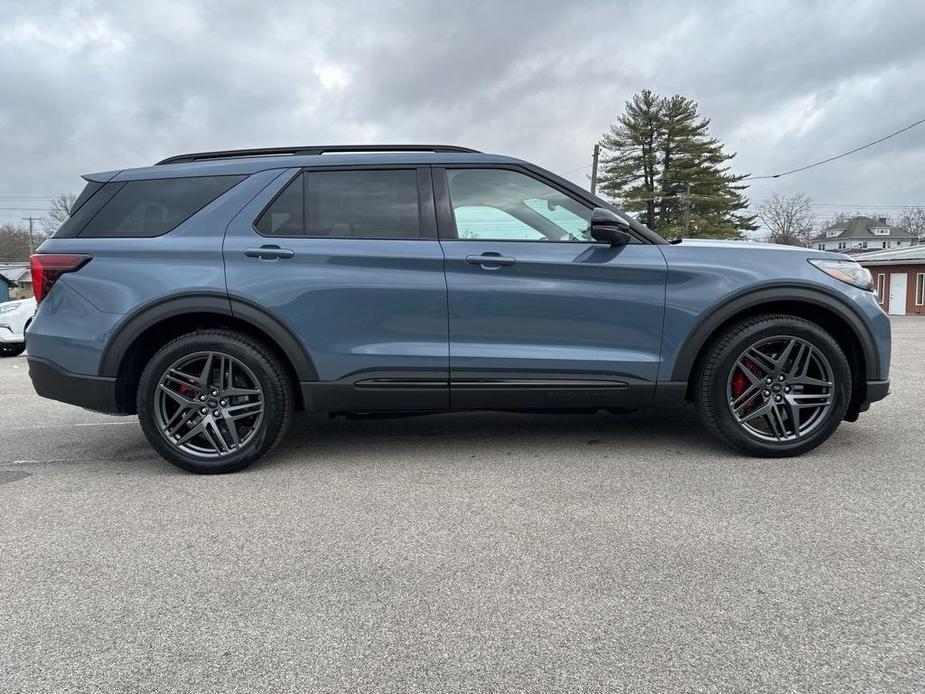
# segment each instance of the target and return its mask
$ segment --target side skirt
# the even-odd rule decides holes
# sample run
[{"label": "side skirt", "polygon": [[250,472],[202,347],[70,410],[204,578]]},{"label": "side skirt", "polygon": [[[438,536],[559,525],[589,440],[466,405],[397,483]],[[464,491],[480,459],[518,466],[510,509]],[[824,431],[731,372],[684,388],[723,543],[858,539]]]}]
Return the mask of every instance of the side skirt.
[{"label": "side skirt", "polygon": [[[421,413],[441,411],[490,410],[556,411],[591,410],[616,407],[644,407],[656,404],[656,383],[627,378],[615,379],[594,378],[582,379],[540,378],[465,378],[449,381],[439,378],[392,375],[385,377],[360,376],[354,379],[332,382],[300,382],[307,411],[336,413]],[[684,388],[677,387],[659,395],[660,405],[678,404],[671,399],[683,402]]]}]

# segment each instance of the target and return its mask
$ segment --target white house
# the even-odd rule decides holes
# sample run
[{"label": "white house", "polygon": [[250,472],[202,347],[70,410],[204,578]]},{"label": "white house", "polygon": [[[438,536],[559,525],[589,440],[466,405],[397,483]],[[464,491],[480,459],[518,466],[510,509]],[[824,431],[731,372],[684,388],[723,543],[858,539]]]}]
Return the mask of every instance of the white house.
[{"label": "white house", "polygon": [[865,216],[859,216],[828,228],[812,239],[811,246],[819,250],[848,252],[852,251],[889,249],[912,246],[917,238],[901,228],[888,224],[886,218],[873,219]]}]

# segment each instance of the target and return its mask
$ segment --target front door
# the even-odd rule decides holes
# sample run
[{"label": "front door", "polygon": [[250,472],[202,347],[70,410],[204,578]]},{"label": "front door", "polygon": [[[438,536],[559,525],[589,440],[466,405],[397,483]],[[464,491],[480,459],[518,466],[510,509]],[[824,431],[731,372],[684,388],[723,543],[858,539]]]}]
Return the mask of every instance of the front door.
[{"label": "front door", "polygon": [[445,254],[449,309],[451,404],[455,409],[522,407],[542,409],[643,405],[650,403],[658,374],[667,264],[657,246],[641,243],[613,247],[592,242],[589,235],[590,206],[526,171],[510,168],[434,168],[441,241]]},{"label": "front door", "polygon": [[907,273],[890,273],[890,279],[889,302],[889,314],[894,315],[906,315],[907,293]]},{"label": "front door", "polygon": [[317,381],[301,385],[309,409],[340,411],[446,409],[449,403],[448,382],[447,298],[441,249],[437,239],[429,168],[409,166],[388,168],[358,167],[285,171],[238,214],[227,229],[223,251],[230,298],[261,308],[282,324],[301,344],[317,372]]}]

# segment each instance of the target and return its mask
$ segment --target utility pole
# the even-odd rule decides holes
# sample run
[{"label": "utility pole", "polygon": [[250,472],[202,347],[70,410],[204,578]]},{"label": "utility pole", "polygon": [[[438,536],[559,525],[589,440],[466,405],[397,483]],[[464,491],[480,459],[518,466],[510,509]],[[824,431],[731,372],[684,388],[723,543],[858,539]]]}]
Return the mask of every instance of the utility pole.
[{"label": "utility pole", "polygon": [[39,218],[35,218],[31,216],[22,218],[23,221],[29,221],[29,240],[30,256],[35,250],[33,232],[33,225],[34,221],[38,221]]},{"label": "utility pole", "polygon": [[599,144],[594,144],[593,154],[590,191],[592,195],[596,194],[598,172],[599,152]]},{"label": "utility pole", "polygon": [[684,218],[685,230],[685,236],[690,237],[691,208],[691,183],[687,182],[687,191],[685,197],[685,214]]}]

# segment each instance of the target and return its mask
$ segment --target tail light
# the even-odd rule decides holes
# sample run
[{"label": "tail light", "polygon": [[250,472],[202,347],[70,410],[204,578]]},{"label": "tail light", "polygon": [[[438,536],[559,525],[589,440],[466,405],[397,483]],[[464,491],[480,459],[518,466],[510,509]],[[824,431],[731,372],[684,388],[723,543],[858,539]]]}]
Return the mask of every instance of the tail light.
[{"label": "tail light", "polygon": [[30,259],[31,274],[34,296],[37,303],[41,302],[61,275],[78,270],[91,259],[91,255],[81,254],[33,254]]}]

